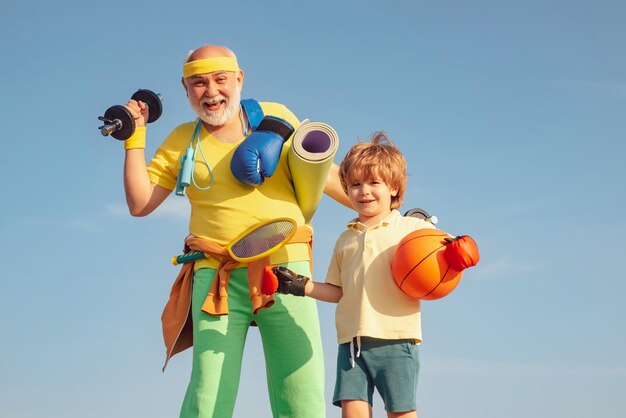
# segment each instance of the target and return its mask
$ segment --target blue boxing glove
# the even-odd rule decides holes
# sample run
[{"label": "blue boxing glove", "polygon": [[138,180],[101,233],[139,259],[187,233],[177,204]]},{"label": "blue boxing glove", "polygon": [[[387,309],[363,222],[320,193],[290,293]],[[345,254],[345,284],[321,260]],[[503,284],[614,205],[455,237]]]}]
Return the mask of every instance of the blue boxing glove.
[{"label": "blue boxing glove", "polygon": [[284,142],[293,134],[294,128],[290,123],[283,119],[271,116],[265,116],[256,130],[247,137],[238,147],[235,151],[231,160],[231,171],[235,177],[243,184],[249,186],[257,186],[263,184],[266,177],[271,177],[276,170]]}]

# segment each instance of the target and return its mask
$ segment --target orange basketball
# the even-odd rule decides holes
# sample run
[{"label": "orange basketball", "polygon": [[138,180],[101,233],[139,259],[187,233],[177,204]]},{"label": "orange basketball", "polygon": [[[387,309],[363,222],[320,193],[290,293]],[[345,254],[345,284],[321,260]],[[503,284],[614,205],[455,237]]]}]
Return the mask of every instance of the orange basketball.
[{"label": "orange basketball", "polygon": [[[467,236],[452,238],[445,232],[434,229],[422,229],[410,233],[402,239],[398,245],[392,261],[392,273],[397,284],[407,295],[415,299],[430,300],[442,298],[454,290],[458,284],[465,268],[475,265],[479,260],[478,250],[473,240]],[[460,253],[463,257],[464,262],[458,262]],[[453,247],[449,244],[458,241]]]}]

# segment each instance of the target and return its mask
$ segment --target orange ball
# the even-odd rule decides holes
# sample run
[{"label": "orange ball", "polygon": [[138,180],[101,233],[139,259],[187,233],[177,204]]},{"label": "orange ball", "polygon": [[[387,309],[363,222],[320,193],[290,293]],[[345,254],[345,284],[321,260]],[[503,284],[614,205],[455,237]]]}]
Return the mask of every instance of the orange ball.
[{"label": "orange ball", "polygon": [[449,257],[445,255],[446,249],[449,244],[449,235],[445,232],[435,229],[421,229],[410,233],[401,240],[396,249],[391,266],[394,279],[400,288],[409,296],[415,299],[430,300],[442,298],[454,290],[460,281],[463,271],[453,269],[448,262]]}]

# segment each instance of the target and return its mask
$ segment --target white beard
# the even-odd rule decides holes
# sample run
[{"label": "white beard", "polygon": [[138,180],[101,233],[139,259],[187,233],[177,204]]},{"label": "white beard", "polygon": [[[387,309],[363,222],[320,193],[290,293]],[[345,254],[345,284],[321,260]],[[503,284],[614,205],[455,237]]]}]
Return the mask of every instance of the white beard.
[{"label": "white beard", "polygon": [[[224,97],[226,96],[219,95],[213,98],[203,100],[197,105],[190,103],[192,108],[201,120],[210,126],[218,127],[226,124],[232,120],[237,115],[240,108],[240,102],[241,92],[238,88],[235,93],[229,98]],[[225,105],[224,109],[216,111],[208,111],[202,105],[224,100],[225,101]]]}]

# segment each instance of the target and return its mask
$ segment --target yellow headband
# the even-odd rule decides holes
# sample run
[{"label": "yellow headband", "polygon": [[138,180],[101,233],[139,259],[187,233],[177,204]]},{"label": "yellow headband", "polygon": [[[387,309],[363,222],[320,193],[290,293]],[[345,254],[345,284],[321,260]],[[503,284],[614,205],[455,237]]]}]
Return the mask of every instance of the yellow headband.
[{"label": "yellow headband", "polygon": [[188,62],[184,64],[183,73],[185,79],[194,75],[209,73],[217,71],[225,71],[238,72],[239,70],[238,64],[236,58],[228,57],[212,57],[214,58],[202,59]]}]

